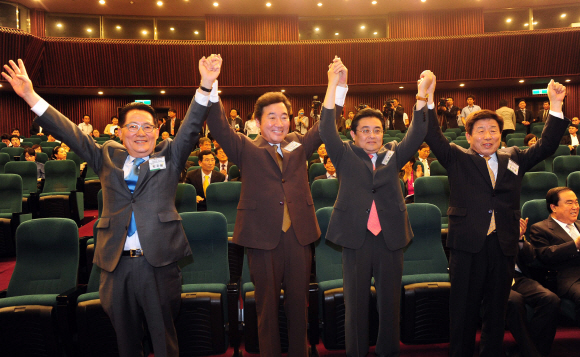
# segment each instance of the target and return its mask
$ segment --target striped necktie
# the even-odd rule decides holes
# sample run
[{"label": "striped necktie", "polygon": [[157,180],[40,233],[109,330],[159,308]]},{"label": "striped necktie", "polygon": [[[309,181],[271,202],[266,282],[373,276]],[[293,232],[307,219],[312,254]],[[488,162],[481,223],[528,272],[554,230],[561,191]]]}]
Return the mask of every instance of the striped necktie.
[{"label": "striped necktie", "polygon": [[[133,193],[135,189],[139,174],[139,165],[145,161],[143,158],[136,158],[133,163],[130,174],[125,178],[125,180],[131,193]],[[131,220],[128,227],[128,231],[127,236],[130,237],[135,234],[137,229],[135,220],[134,211],[131,215]]]}]

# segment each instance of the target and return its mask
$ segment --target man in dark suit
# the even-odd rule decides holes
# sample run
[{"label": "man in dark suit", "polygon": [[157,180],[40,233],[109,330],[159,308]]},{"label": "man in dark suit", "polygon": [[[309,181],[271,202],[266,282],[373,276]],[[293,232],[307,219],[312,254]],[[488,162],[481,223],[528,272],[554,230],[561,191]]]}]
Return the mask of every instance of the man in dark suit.
[{"label": "man in dark suit", "polygon": [[400,130],[401,132],[405,132],[407,128],[404,122],[404,108],[400,104],[398,98],[393,98],[390,103],[388,103],[383,106],[383,115],[385,120],[388,120],[389,125],[388,129],[393,130]]},{"label": "man in dark suit", "polygon": [[544,101],[543,104],[543,109],[542,109],[539,111],[535,121],[538,122],[546,122],[549,117],[550,106],[550,102],[548,101]]},{"label": "man in dark suit", "polygon": [[175,136],[177,133],[181,125],[181,120],[176,117],[177,114],[175,109],[169,109],[168,112],[168,118],[166,123],[167,129],[171,136]]},{"label": "man in dark suit", "polygon": [[[506,323],[518,345],[517,348],[522,356],[531,357],[548,356],[556,333],[560,303],[558,296],[533,279],[530,267],[536,258],[535,250],[531,244],[525,240],[524,234],[527,227],[527,220],[520,219],[520,230],[519,251],[516,257],[515,275],[509,296],[507,307]],[[526,305],[532,306],[533,312],[532,318],[529,322]],[[512,351],[511,355],[517,355],[517,351]]]},{"label": "man in dark suit", "polygon": [[530,128],[530,124],[535,121],[531,110],[526,109],[526,103],[523,99],[519,101],[518,105],[519,109],[515,111],[516,121],[516,123],[520,123],[526,126],[528,132],[529,134]]},{"label": "man in dark suit", "polygon": [[197,205],[198,211],[207,211],[206,197],[205,193],[207,188],[211,183],[220,182],[224,182],[226,176],[220,172],[214,171],[215,163],[215,159],[211,151],[201,151],[199,157],[199,163],[201,167],[200,169],[189,171],[186,176],[185,183],[191,184],[195,187],[197,194]]},{"label": "man in dark suit", "polygon": [[484,310],[480,351],[481,356],[501,356],[506,306],[514,273],[515,257],[518,251],[521,182],[526,171],[554,153],[569,122],[563,115],[561,108],[566,93],[564,85],[551,81],[547,88],[551,102],[550,118],[537,144],[523,151],[516,147],[512,147],[499,150],[503,120],[497,113],[487,110],[472,113],[466,120],[466,137],[471,146],[467,150],[447,141],[437,124],[436,115],[430,115],[430,126],[426,141],[437,158],[447,170],[450,188],[449,207],[447,213],[449,218],[447,244],[450,249],[450,277],[451,281],[450,304],[450,356],[472,356],[482,301]]},{"label": "man in dark suit", "polygon": [[159,136],[162,137],[162,133],[167,132],[169,135],[169,131],[166,120],[167,117],[162,117],[164,118],[158,118],[157,121]]},{"label": "man in dark suit", "polygon": [[430,150],[429,145],[425,144],[427,143],[423,143],[419,146],[418,155],[418,161],[422,163],[423,165],[423,176],[430,176],[430,166],[432,162],[438,160],[435,158],[429,157],[430,153]]},{"label": "man in dark suit", "polygon": [[[200,88],[185,117],[184,127],[174,141],[167,140],[155,146],[158,133],[155,127],[155,110],[143,103],[131,103],[122,108],[120,117],[122,145],[114,141],[108,141],[101,145],[88,136],[83,134],[79,128],[36,94],[21,59],[17,65],[10,60],[11,67],[5,65],[2,75],[12,86],[15,92],[27,102],[38,116],[35,121],[58,139],[65,141],[100,176],[103,192],[103,210],[98,226],[97,241],[94,262],[102,269],[99,294],[103,308],[110,318],[116,333],[120,356],[141,356],[145,321],[148,327],[156,356],[175,356],[179,355],[176,331],[173,322],[179,310],[181,297],[181,275],[177,261],[191,253],[174,201],[179,175],[193,146],[197,142],[202,123],[207,113],[207,107],[198,104],[198,96],[202,95]],[[210,71],[205,63],[208,59],[200,59],[201,87],[211,87],[219,72],[219,67],[213,66]]]},{"label": "man in dark suit", "polygon": [[229,170],[235,164],[230,160],[229,159],[225,153],[225,152],[221,146],[217,145],[215,145],[214,151],[217,159],[216,164],[219,168],[221,174],[225,175],[225,181],[229,180],[228,176]]},{"label": "man in dark suit", "polygon": [[327,153],[324,142],[317,148],[317,152],[319,156],[317,159],[312,160],[308,162],[308,168],[309,170],[313,163],[324,163],[324,157],[327,156]]},{"label": "man in dark suit", "polygon": [[30,135],[37,136],[41,136],[45,135],[42,131],[44,130],[35,122],[33,122],[29,131],[30,133]]},{"label": "man in dark suit", "polygon": [[[307,303],[312,254],[310,244],[319,238],[320,234],[308,181],[305,162],[322,142],[316,123],[304,136],[295,132],[289,133],[291,104],[281,92],[269,92],[257,99],[254,115],[259,121],[261,134],[254,140],[233,131],[221,105],[212,105],[207,122],[213,135],[231,160],[235,162],[244,174],[233,237],[233,243],[247,247],[248,261],[252,281],[255,285],[255,298],[257,310],[260,354],[264,356],[281,356],[278,314],[280,291],[284,289],[285,312],[288,319],[289,356],[307,356]],[[323,112],[334,123],[334,110]]]},{"label": "man in dark suit", "polygon": [[541,262],[558,271],[556,292],[560,297],[568,298],[575,302],[576,310],[576,322],[580,321],[580,223],[577,219],[579,210],[578,199],[573,191],[566,187],[558,187],[549,190],[545,200],[551,214],[547,219],[531,226],[530,233],[530,239],[536,248],[538,258]]},{"label": "man in dark suit", "polygon": [[446,101],[446,104],[445,111],[443,111],[443,114],[445,118],[445,122],[446,126],[445,128],[458,128],[458,124],[457,119],[460,114],[461,109],[458,107],[454,105],[454,101],[453,97],[448,97]]},{"label": "man in dark suit", "polygon": [[211,141],[209,138],[205,137],[201,137],[199,140],[199,148],[191,152],[189,156],[198,156],[199,158],[199,154],[203,151],[211,151]]},{"label": "man in dark suit", "polygon": [[[343,269],[345,312],[345,343],[347,356],[366,356],[369,348],[369,306],[371,281],[374,276],[379,316],[379,331],[375,352],[378,356],[399,356],[400,299],[403,262],[403,249],[413,237],[399,180],[399,171],[413,156],[424,139],[428,127],[427,114],[427,97],[430,106],[434,108],[433,97],[435,86],[435,77],[431,71],[421,73],[418,89],[416,110],[408,133],[400,143],[393,141],[382,147],[383,125],[381,112],[370,108],[359,111],[353,120],[351,134],[355,142],[342,142],[330,115],[324,118],[324,111],[334,107],[330,86],[324,103],[323,116],[321,120],[320,135],[325,143],[330,157],[338,172],[339,191],[326,236],[328,240],[343,247]],[[346,78],[346,68],[342,72]]]},{"label": "man in dark suit", "polygon": [[232,108],[229,113],[228,122],[229,124],[235,132],[243,132],[243,128],[244,128],[242,119],[239,117],[236,109]]},{"label": "man in dark suit", "polygon": [[325,174],[318,176],[315,177],[313,181],[314,181],[322,179],[337,179],[336,170],[332,162],[328,156],[323,157],[324,162],[324,166],[327,172]]},{"label": "man in dark suit", "polygon": [[568,134],[565,134],[562,138],[560,144],[562,145],[566,145],[569,147],[571,156],[572,155],[576,155],[576,151],[577,147],[580,143],[578,135],[578,125],[572,124],[571,123],[568,129]]}]

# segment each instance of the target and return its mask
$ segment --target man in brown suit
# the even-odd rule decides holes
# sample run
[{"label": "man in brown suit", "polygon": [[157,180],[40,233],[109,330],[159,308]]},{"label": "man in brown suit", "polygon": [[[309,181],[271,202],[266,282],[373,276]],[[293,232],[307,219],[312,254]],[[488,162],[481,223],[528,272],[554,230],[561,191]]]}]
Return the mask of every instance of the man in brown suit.
[{"label": "man in brown suit", "polygon": [[[291,104],[281,92],[271,92],[263,95],[256,102],[254,116],[258,119],[261,131],[254,141],[240,133],[235,133],[229,125],[222,105],[215,104],[211,106],[207,122],[213,136],[220,144],[229,158],[239,166],[244,175],[233,238],[233,242],[248,248],[248,260],[252,281],[255,285],[255,297],[257,309],[260,354],[264,356],[281,356],[278,317],[279,296],[282,287],[285,297],[285,309],[288,321],[289,356],[306,356],[308,352],[306,335],[308,290],[312,255],[310,244],[319,238],[320,234],[307,179],[306,161],[322,143],[316,123],[304,136],[295,132],[289,133]],[[329,71],[329,80],[339,74]],[[326,111],[326,115],[334,115],[334,111]],[[335,113],[341,113],[342,107],[338,107]]]}]

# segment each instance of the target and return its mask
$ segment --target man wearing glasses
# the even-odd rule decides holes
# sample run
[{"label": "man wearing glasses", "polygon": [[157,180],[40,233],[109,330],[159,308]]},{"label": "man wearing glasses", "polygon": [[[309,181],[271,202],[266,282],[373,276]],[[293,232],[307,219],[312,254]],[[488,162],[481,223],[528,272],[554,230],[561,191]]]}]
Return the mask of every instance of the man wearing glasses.
[{"label": "man wearing glasses", "polygon": [[177,261],[191,253],[174,201],[179,178],[191,149],[197,143],[208,108],[199,104],[199,97],[207,88],[211,88],[220,71],[221,61],[210,65],[212,57],[200,59],[201,85],[174,140],[166,140],[155,146],[158,135],[155,125],[155,109],[141,103],[131,103],[122,108],[119,119],[121,144],[111,140],[100,145],[40,97],[34,90],[22,60],[5,65],[2,75],[12,86],[15,92],[24,99],[38,116],[35,122],[68,144],[100,177],[103,193],[103,212],[98,224],[97,243],[94,261],[102,270],[99,290],[101,302],[115,329],[120,356],[142,356],[145,321],[148,327],[156,356],[179,356],[174,320],[180,308],[181,274]]},{"label": "man wearing glasses", "polygon": [[[360,110],[351,122],[351,134],[354,142],[342,142],[331,116],[321,118],[320,135],[338,174],[339,191],[326,235],[327,239],[343,247],[343,279],[344,283],[346,356],[366,356],[369,348],[369,306],[371,278],[375,278],[379,316],[379,331],[375,353],[380,356],[394,356],[399,354],[399,312],[403,263],[403,249],[413,237],[399,180],[399,171],[415,153],[426,135],[428,125],[427,106],[434,109],[433,96],[435,85],[435,77],[431,71],[424,71],[419,82],[416,107],[408,133],[400,143],[394,141],[382,146],[383,134],[383,117],[380,111],[368,108]],[[324,107],[329,108],[335,104],[326,102],[336,96],[327,94]],[[340,74],[346,78],[347,72],[346,67]],[[338,87],[337,91],[344,90]]]}]

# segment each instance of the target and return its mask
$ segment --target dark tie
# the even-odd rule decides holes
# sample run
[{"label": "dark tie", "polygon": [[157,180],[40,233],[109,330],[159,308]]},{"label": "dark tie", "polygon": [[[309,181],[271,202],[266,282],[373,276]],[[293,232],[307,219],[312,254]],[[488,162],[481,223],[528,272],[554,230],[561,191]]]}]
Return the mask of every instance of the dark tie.
[{"label": "dark tie", "polygon": [[[287,232],[290,227],[291,223],[291,221],[288,209],[286,198],[284,196],[284,204],[283,223],[282,230],[283,232]],[[277,161],[281,171],[282,171],[283,167],[283,158],[279,153],[277,150],[277,145],[273,145],[276,151],[276,155]]]},{"label": "dark tie", "polygon": [[[136,184],[138,180],[139,172],[139,165],[145,161],[143,158],[138,158],[134,160],[133,165],[129,174],[125,179],[129,189],[133,194]],[[134,214],[134,212],[132,212],[130,224],[129,224],[127,236],[129,237],[133,235],[136,231],[136,224]]]}]

